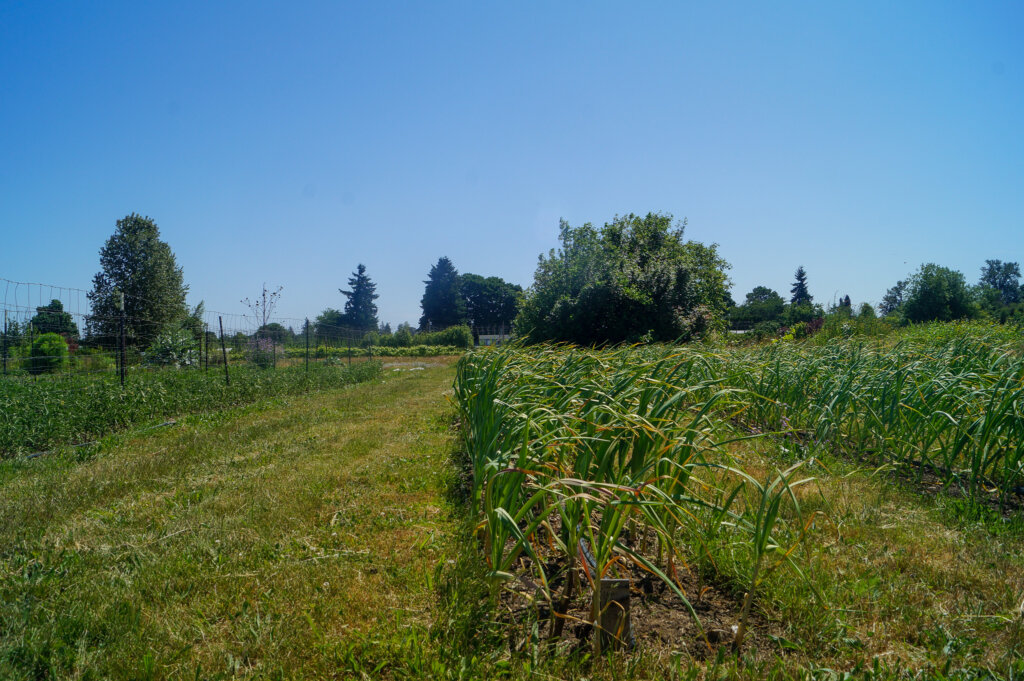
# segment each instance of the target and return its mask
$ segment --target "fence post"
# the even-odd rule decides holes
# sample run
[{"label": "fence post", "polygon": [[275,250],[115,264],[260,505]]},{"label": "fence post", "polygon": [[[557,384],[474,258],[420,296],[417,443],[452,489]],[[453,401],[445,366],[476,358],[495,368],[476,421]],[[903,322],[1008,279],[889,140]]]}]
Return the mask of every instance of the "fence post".
[{"label": "fence post", "polygon": [[4,310],[4,325],[2,346],[2,352],[3,374],[7,376],[7,366],[8,344],[8,315],[7,310]]},{"label": "fence post", "polygon": [[223,327],[222,318],[221,316],[218,317],[220,329],[220,338],[222,350],[222,355],[224,363],[226,385],[230,385],[230,380],[228,368],[228,364]]},{"label": "fence post", "polygon": [[305,320],[305,369],[308,373],[309,367],[309,339],[310,325],[307,317]]},{"label": "fence post", "polygon": [[120,364],[120,383],[123,388],[125,383],[126,371],[126,341],[125,320],[124,295],[121,291],[119,294],[119,308],[120,312],[119,321],[119,327],[120,355],[121,359]]},{"label": "fence post", "polygon": [[209,366],[209,341],[208,334],[209,336],[208,324],[204,323],[204,338],[205,358],[204,371],[208,372]]},{"label": "fence post", "polygon": [[351,341],[350,337],[347,341],[348,347],[348,365],[351,366],[352,358],[352,352]]},{"label": "fence post", "polygon": [[271,337],[272,351],[272,368],[276,370],[276,341]]}]

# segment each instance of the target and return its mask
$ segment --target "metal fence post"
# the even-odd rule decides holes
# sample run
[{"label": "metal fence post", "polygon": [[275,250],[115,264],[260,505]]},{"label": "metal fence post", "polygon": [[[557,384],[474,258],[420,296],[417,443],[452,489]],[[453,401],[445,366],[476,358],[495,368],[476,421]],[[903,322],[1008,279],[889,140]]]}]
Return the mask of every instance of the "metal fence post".
[{"label": "metal fence post", "polygon": [[220,315],[218,318],[220,329],[220,338],[222,350],[222,355],[224,363],[226,385],[230,385],[230,378],[228,369],[228,365],[222,319]]}]

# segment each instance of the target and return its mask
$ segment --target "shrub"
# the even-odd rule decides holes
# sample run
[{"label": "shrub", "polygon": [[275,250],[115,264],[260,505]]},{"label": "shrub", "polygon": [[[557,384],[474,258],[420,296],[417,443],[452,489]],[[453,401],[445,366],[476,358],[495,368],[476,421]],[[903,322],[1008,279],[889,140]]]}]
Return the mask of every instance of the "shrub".
[{"label": "shrub", "polygon": [[415,345],[436,346],[454,346],[458,348],[468,348],[473,346],[473,337],[471,329],[465,325],[460,325],[447,328],[441,331],[433,332],[421,332],[410,338]]},{"label": "shrub", "polygon": [[166,326],[157,336],[143,355],[145,364],[153,366],[172,366],[176,368],[186,366],[195,366],[198,362],[199,355],[196,341],[191,333],[179,324]]},{"label": "shrub", "polygon": [[275,349],[273,341],[270,338],[250,338],[247,343],[247,352],[250,360],[257,366],[264,369],[272,367],[274,363],[274,357]]},{"label": "shrub", "polygon": [[68,359],[68,346],[63,337],[56,333],[47,333],[39,336],[32,344],[30,356],[29,373],[35,375],[46,373],[56,373],[66,366]]}]

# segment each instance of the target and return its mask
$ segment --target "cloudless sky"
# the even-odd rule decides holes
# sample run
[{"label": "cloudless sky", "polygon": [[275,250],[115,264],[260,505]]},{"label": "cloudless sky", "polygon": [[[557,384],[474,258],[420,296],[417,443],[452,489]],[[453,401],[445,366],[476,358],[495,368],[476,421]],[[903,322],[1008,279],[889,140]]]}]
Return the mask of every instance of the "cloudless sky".
[{"label": "cloudless sky", "polygon": [[688,219],[687,237],[717,244],[732,268],[735,300],[760,283],[788,295],[796,266],[804,264],[815,300],[827,304],[841,295],[875,303],[894,282],[929,260],[961,270],[973,284],[986,257],[1024,261],[1024,5],[1015,2],[719,3],[340,3],[43,3],[2,1],[0,12],[0,277],[88,289],[115,220],[134,211],[154,218],[183,268],[192,304],[204,299],[209,309],[241,313],[240,298],[258,295],[262,283],[284,286],[278,314],[300,318],[345,303],[338,290],[360,261],[378,286],[381,321],[418,321],[424,278],[438,256],[449,255],[458,269],[530,285],[538,255],[557,245],[558,219],[601,224],[619,213],[659,211]]}]

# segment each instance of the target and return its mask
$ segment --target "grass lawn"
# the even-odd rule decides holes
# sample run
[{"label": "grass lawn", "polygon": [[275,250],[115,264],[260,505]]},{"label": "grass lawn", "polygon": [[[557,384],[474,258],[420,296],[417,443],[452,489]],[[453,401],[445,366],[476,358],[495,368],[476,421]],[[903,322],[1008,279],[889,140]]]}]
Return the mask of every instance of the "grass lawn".
[{"label": "grass lawn", "polygon": [[413,372],[394,362],[381,381],[311,394],[278,398],[215,414],[183,417],[175,427],[135,437],[123,435],[82,461],[70,456],[0,463],[0,652],[0,679],[71,678],[209,678],[251,675],[260,678],[347,677],[362,663],[352,657],[354,642],[392,636],[430,621],[434,571],[452,522],[443,500],[449,468],[449,407],[444,395],[452,383],[451,360],[430,360],[436,366]]}]

